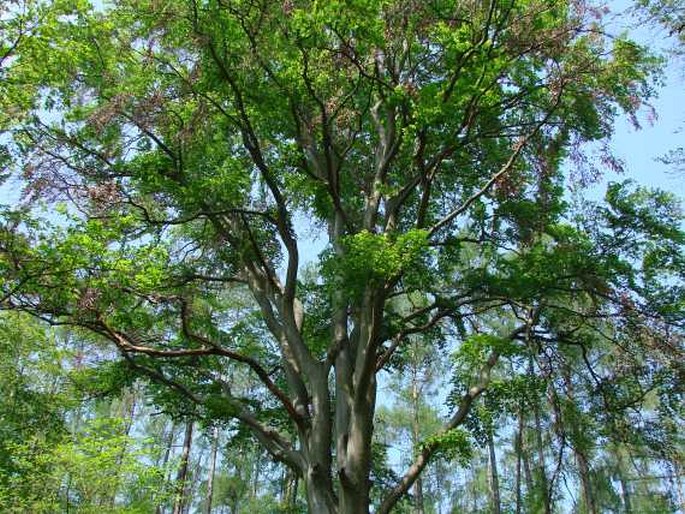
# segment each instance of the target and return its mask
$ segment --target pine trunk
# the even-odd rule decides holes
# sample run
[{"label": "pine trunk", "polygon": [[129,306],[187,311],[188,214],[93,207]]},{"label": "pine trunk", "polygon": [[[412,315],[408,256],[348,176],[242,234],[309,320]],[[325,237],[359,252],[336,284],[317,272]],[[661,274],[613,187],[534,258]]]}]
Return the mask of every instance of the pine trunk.
[{"label": "pine trunk", "polygon": [[213,493],[216,465],[218,446],[219,433],[217,427],[214,427],[212,433],[212,445],[210,457],[210,467],[208,476],[205,514],[211,514],[212,506]]},{"label": "pine trunk", "polygon": [[576,460],[578,466],[581,482],[582,492],[587,514],[598,514],[597,507],[594,498],[591,482],[589,465],[586,457],[584,453],[578,449],[574,449]]},{"label": "pine trunk", "polygon": [[524,423],[523,422],[523,415],[520,409],[518,415],[518,425],[514,444],[515,448],[516,460],[515,489],[516,498],[515,509],[516,514],[521,514],[522,504],[522,470],[523,448],[522,440]]},{"label": "pine trunk", "polygon": [[493,432],[491,430],[488,434],[489,466],[489,480],[492,510],[493,514],[501,514],[501,502],[496,454],[495,449]]},{"label": "pine trunk", "polygon": [[187,421],[186,426],[180,463],[176,481],[176,496],[173,509],[173,514],[183,514],[187,500],[186,496],[187,492],[186,485],[188,476],[189,460],[190,452],[192,443],[193,425],[192,421]]}]

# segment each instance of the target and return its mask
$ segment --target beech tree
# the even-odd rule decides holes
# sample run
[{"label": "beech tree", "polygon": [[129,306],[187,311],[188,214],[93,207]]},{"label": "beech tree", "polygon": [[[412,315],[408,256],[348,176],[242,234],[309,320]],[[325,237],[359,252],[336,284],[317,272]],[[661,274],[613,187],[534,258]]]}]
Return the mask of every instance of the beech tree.
[{"label": "beech tree", "polygon": [[[372,487],[376,513],[389,513],[435,456],[459,452],[466,439],[460,428],[501,361],[559,346],[593,344],[570,335],[590,331],[605,333],[607,319],[625,319],[637,341],[682,351],[682,235],[673,198],[622,184],[613,185],[606,205],[573,213],[564,196],[564,169],[575,168],[577,183],[591,178],[602,165],[617,165],[605,150],[599,166],[583,156],[583,144],[607,139],[617,114],[634,115],[650,93],[658,62],[632,41],[604,34],[600,13],[583,0],[337,0],[181,0],[45,1],[21,0],[0,8],[0,121],[3,174],[23,187],[22,200],[4,209],[0,233],[1,307],[25,311],[51,324],[77,327],[115,345],[122,359],[103,368],[111,381],[147,377],[158,402],[182,414],[227,423],[233,422],[302,480],[311,513],[369,513]],[[379,376],[400,366],[405,344],[418,340],[435,353],[459,349],[458,389],[442,427],[417,447],[413,462],[393,486],[382,490],[372,479],[372,442]]]}]

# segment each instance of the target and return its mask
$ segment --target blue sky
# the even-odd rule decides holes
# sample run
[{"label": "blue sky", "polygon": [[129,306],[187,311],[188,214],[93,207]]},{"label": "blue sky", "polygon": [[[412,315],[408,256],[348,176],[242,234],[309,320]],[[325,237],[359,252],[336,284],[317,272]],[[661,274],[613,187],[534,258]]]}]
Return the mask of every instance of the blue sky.
[{"label": "blue sky", "polygon": [[[647,110],[641,112],[639,118],[642,128],[637,131],[624,117],[618,120],[612,146],[617,157],[624,161],[626,173],[622,177],[607,173],[606,180],[618,180],[622,178],[633,178],[642,185],[661,188],[672,192],[685,201],[685,172],[677,172],[671,167],[656,160],[679,146],[685,146],[685,56],[671,60],[666,70],[665,77],[665,87],[659,90],[659,96],[651,101],[657,119],[651,120]],[[612,12],[617,28],[622,25],[629,29],[632,37],[649,48],[659,51],[664,51],[674,44],[667,31],[651,24],[638,25],[636,19],[625,14],[625,8],[632,3],[625,0],[611,2]]]}]

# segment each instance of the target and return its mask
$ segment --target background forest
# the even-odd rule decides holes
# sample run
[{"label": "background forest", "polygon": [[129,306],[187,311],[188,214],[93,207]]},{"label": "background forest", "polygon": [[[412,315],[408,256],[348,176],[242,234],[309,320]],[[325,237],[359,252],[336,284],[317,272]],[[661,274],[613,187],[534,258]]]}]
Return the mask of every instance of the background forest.
[{"label": "background forest", "polygon": [[[147,395],[141,382],[124,384],[114,368],[101,368],[114,357],[85,336],[47,329],[26,316],[8,315],[2,318],[2,396],[0,427],[2,431],[0,504],[4,512],[153,513],[240,513],[244,512],[287,513],[307,512],[300,480],[284,466],[274,462],[244,431],[232,424],[206,424],[180,406],[159,404],[159,397]],[[512,401],[496,391],[485,398],[462,436],[463,451],[456,455],[443,455],[427,469],[411,496],[395,512],[450,513],[569,512],[669,513],[683,509],[682,424],[676,413],[683,407],[679,396],[668,397],[667,383],[644,393],[651,397],[631,406],[632,420],[600,409],[601,400],[593,397],[593,384],[563,382],[568,389],[558,389],[539,375],[538,362],[524,363],[529,374]],[[384,386],[385,404],[379,409],[378,434],[374,443],[374,479],[391,482],[397,470],[406,466],[414,447],[439,427],[444,397],[439,391],[449,387],[447,364],[423,351],[418,344],[411,347],[402,371],[392,375]],[[101,363],[96,375],[89,367]],[[249,377],[243,377],[245,387],[250,387]]]},{"label": "background forest", "polygon": [[[685,7],[679,0],[638,0],[624,16],[669,38],[674,47],[662,56],[603,26],[608,10],[581,0],[290,1],[250,0],[120,0],[108,2],[17,0],[0,4],[0,166],[4,198],[0,214],[0,511],[10,513],[317,513],[660,514],[685,512],[685,236],[680,198],[622,177],[610,143],[616,120],[626,117],[637,125],[658,90],[664,65],[682,60]],[[682,174],[683,149],[675,148],[663,159]]]}]

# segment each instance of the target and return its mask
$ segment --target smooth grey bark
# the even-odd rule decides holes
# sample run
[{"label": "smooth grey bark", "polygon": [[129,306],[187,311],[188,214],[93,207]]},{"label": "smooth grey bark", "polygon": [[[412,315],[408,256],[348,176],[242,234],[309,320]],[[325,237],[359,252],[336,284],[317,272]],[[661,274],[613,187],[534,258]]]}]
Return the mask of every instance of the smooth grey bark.
[{"label": "smooth grey bark", "polygon": [[[249,112],[249,99],[218,46],[199,27],[195,26],[230,93],[235,109],[232,121],[241,133],[243,145],[259,173],[274,204],[272,221],[287,255],[285,279],[281,282],[275,267],[252,240],[249,224],[239,215],[229,215],[215,222],[219,233],[250,256],[244,263],[243,276],[260,308],[267,326],[279,345],[287,383],[287,398],[277,395],[296,426],[300,448],[295,450],[247,413],[237,416],[252,429],[258,439],[273,456],[297,470],[303,476],[310,511],[323,513],[364,514],[369,508],[371,445],[376,397],[376,372],[385,297],[395,284],[368,284],[359,298],[350,299],[340,291],[332,293],[332,340],[323,363],[313,354],[303,340],[302,329],[303,313],[296,296],[299,255],[288,203],[279,182],[261,148],[261,140]],[[325,184],[332,200],[331,213],[327,220],[330,245],[336,257],[344,259],[343,237],[364,230],[375,234],[382,217],[388,234],[396,227],[401,207],[420,183],[421,198],[416,227],[425,227],[431,237],[450,224],[513,168],[523,148],[545,123],[545,118],[523,136],[512,149],[510,157],[483,187],[430,226],[426,219],[431,193],[431,177],[439,163],[429,164],[418,158],[421,180],[408,183],[397,194],[390,197],[384,192],[390,167],[402,144],[403,112],[381,97],[368,109],[377,138],[373,173],[357,225],[352,227],[341,201],[340,160],[329,123],[322,123],[322,134],[313,133],[309,119],[295,112],[294,121],[299,130],[297,142],[302,150],[302,164],[309,174]],[[379,512],[389,512],[403,495],[416,483],[436,448],[424,448],[399,483],[383,502]],[[487,386],[489,377],[477,384],[464,398],[457,412],[444,428],[447,432],[462,422],[473,402]],[[316,89],[306,72],[302,77],[310,93]],[[499,357],[495,355],[484,371],[487,376]],[[329,390],[328,381],[331,370],[335,379],[334,391]],[[277,388],[262,375],[262,379],[273,394]],[[378,54],[378,66],[386,66],[384,55]],[[332,464],[332,443],[336,449],[336,468]],[[323,105],[322,116],[328,118]]]},{"label": "smooth grey bark", "polygon": [[[341,296],[334,296],[337,308],[334,312],[334,337],[336,352],[334,363],[335,391],[335,409],[334,426],[335,438],[337,471],[339,483],[337,511],[342,514],[368,513],[370,501],[370,484],[368,479],[371,467],[371,445],[373,430],[373,419],[376,403],[376,373],[377,353],[384,301],[382,288],[369,286],[358,301],[350,319]],[[351,320],[354,329],[349,333],[348,325]]]}]

